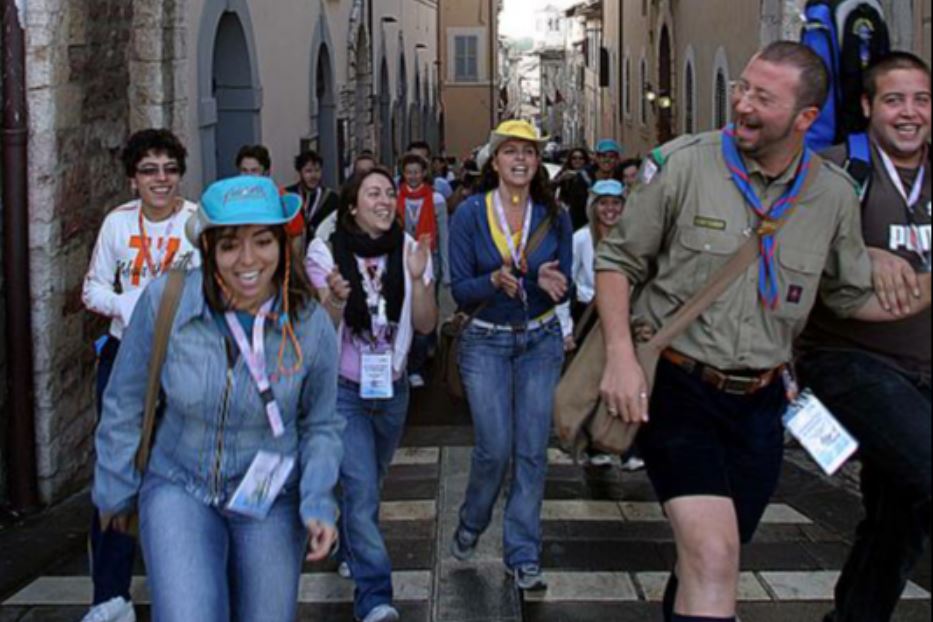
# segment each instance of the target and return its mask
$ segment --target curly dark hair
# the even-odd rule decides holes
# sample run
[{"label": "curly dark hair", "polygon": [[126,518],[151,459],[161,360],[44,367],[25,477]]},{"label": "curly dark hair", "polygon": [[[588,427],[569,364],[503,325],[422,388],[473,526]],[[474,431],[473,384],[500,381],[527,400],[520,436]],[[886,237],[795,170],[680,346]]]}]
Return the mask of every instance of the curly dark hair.
[{"label": "curly dark hair", "polygon": [[165,155],[177,161],[182,177],[186,171],[187,150],[175,134],[166,129],[149,128],[136,132],[128,140],[121,154],[121,158],[127,178],[135,176],[137,167],[141,160],[149,155]]}]

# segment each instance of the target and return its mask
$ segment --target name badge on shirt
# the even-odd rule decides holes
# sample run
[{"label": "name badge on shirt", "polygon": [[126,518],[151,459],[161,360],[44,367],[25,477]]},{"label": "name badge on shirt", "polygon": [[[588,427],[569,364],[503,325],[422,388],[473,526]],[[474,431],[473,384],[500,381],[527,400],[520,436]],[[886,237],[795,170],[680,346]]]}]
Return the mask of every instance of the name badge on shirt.
[{"label": "name badge on shirt", "polygon": [[836,473],[843,465],[858,449],[858,443],[815,395],[808,388],[800,394],[799,398],[790,404],[783,420],[786,428],[802,445],[825,472],[830,476]]},{"label": "name badge on shirt", "polygon": [[393,374],[392,363],[392,352],[380,353],[363,353],[361,357],[361,372],[360,395],[362,399],[375,400],[389,400],[394,398]]},{"label": "name badge on shirt", "polygon": [[259,451],[241,483],[227,506],[228,511],[259,520],[264,520],[268,515],[275,501],[278,497],[296,463],[294,457],[263,451]]}]

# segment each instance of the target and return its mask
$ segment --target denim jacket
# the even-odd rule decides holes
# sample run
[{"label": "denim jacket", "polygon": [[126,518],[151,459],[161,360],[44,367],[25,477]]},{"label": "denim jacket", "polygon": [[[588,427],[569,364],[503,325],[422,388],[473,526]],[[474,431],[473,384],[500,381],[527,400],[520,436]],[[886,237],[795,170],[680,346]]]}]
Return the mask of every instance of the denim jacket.
[{"label": "denim jacket", "polygon": [[[341,438],[345,422],[336,409],[337,373],[337,347],[335,331],[328,315],[314,302],[292,318],[304,357],[300,371],[290,376],[276,372],[282,332],[277,323],[268,321],[265,332],[266,366],[285,425],[285,435],[274,439],[258,390],[240,353],[229,372],[226,339],[203,294],[201,269],[188,274],[174,323],[161,376],[165,410],[158,426],[148,470],[179,485],[202,502],[219,508],[226,505],[260,449],[299,458],[282,494],[299,494],[303,524],[316,520],[335,526],[338,509],[333,493],[343,453]],[[95,505],[106,516],[133,510],[142,479],[133,462],[140,439],[147,377],[155,320],[167,279],[163,277],[151,283],[142,296],[123,339],[103,401],[103,413],[96,435],[97,460],[92,494]],[[284,364],[289,370],[295,361],[292,347],[287,347]]]}]

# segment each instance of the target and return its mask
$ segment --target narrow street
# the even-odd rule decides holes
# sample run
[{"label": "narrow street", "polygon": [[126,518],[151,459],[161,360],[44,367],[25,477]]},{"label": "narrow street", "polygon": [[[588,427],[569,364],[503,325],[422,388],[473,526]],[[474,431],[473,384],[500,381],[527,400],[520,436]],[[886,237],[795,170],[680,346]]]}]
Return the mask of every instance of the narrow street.
[{"label": "narrow street", "polygon": [[[469,415],[463,404],[452,405],[440,385],[415,394],[406,438],[385,484],[382,517],[395,570],[395,589],[402,619],[411,622],[634,622],[660,619],[660,597],[674,554],[672,535],[656,503],[645,473],[575,466],[560,452],[552,449],[544,510],[544,548],[542,560],[550,585],[548,592],[521,598],[504,574],[501,558],[501,510],[491,531],[483,537],[476,560],[466,565],[455,561],[447,551],[469,469],[471,434]],[[862,509],[849,478],[823,479],[800,450],[790,450],[781,485],[756,540],[743,551],[740,616],[744,622],[819,621],[830,606],[831,591]],[[80,619],[89,603],[91,586],[84,549],[91,504],[84,493],[39,518],[0,529],[0,622],[66,622]],[[302,578],[300,620],[352,621],[352,582],[341,579],[332,564],[305,568]],[[896,622],[927,622],[931,617],[929,557],[927,553],[897,613]],[[133,594],[140,620],[149,620],[144,570],[138,559]]]}]

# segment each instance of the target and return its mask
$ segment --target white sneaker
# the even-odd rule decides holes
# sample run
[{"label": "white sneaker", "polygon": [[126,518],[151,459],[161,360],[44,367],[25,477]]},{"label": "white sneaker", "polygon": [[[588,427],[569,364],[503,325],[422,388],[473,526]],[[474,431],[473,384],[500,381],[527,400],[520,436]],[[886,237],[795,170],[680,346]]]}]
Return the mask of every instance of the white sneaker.
[{"label": "white sneaker", "polygon": [[606,467],[611,466],[614,462],[613,456],[606,454],[594,454],[589,457],[589,464],[596,467]]},{"label": "white sneaker", "polygon": [[628,459],[621,465],[621,469],[625,471],[632,472],[639,471],[645,468],[645,462],[640,458],[633,456]]},{"label": "white sneaker", "polygon": [[347,562],[341,562],[338,567],[337,572],[340,577],[346,580],[352,579],[352,573],[350,568]]},{"label": "white sneaker", "polygon": [[409,376],[409,381],[411,388],[416,389],[424,388],[426,384],[424,378],[421,374],[416,373]]},{"label": "white sneaker", "polygon": [[362,622],[397,622],[400,618],[398,611],[393,607],[389,605],[379,605],[369,612]]},{"label": "white sneaker", "polygon": [[91,608],[81,622],[136,622],[135,612],[132,603],[121,597],[117,597],[95,606]]}]

